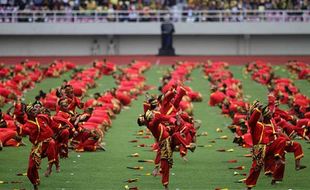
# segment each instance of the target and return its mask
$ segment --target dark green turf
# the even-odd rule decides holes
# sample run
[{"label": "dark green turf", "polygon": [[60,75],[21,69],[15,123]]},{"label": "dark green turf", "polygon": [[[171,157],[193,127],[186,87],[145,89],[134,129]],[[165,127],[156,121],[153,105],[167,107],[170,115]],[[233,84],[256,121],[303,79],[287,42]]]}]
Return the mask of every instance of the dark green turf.
[{"label": "dark green turf", "polygon": [[[151,139],[143,139],[136,143],[129,143],[128,141],[136,139],[134,134],[140,129],[136,124],[137,115],[142,112],[142,102],[144,99],[143,95],[133,102],[130,109],[122,111],[113,122],[113,126],[105,137],[107,152],[83,153],[70,152],[70,157],[66,160],[61,160],[62,173],[54,173],[48,178],[42,177],[46,166],[46,159],[42,164],[42,170],[40,171],[42,183],[40,188],[44,190],[78,190],[91,189],[116,190],[123,189],[126,184],[124,180],[138,177],[139,181],[128,186],[138,186],[139,189],[150,190],[163,189],[160,181],[160,177],[144,176],[137,176],[134,174],[145,174],[152,171],[154,165],[147,163],[138,163],[137,160],[142,159],[154,159],[155,153],[147,151],[150,148],[138,148],[133,146],[142,143],[150,144],[154,141]],[[221,115],[219,108],[208,106],[209,95],[210,91],[209,84],[200,69],[195,69],[192,74],[192,80],[186,83],[203,94],[204,102],[194,103],[194,110],[195,118],[202,120],[202,126],[198,132],[199,133],[207,131],[209,136],[204,136],[198,137],[198,145],[212,145],[212,147],[202,148],[198,147],[195,152],[188,155],[189,162],[185,163],[176,151],[174,155],[174,165],[171,171],[170,190],[212,190],[219,187],[237,190],[245,188],[243,184],[233,183],[244,176],[233,176],[234,170],[227,169],[234,166],[245,165],[246,169],[240,172],[248,172],[252,160],[241,156],[250,151],[249,150],[240,148],[232,143],[232,133],[225,127],[230,123],[230,119]],[[27,167],[27,162],[29,151],[31,147],[29,143],[27,147],[13,148],[5,148],[0,153],[0,180],[7,181],[22,181],[22,184],[0,184],[0,189],[4,190],[18,188],[32,189],[27,177],[18,177],[15,173],[25,172]],[[287,164],[284,182],[275,186],[270,185],[270,179],[261,175],[256,189],[265,190],[269,189],[284,190],[290,189],[299,190],[305,190],[310,189],[310,185],[308,181],[310,174],[310,168],[295,173],[293,156],[290,153],[287,157]],[[252,101],[257,98],[265,102],[267,90],[262,86],[253,81],[249,77],[245,79],[242,73],[242,67],[238,66],[230,66],[236,78],[240,79],[243,84],[245,97]],[[151,70],[145,73],[148,80],[147,84],[159,86],[159,79],[166,68],[154,66]],[[114,82],[110,76],[105,76],[99,80],[98,89],[93,89],[88,92],[89,96],[95,92],[105,90],[115,86]],[[302,142],[305,153],[304,163],[310,167],[310,154],[309,145]],[[305,81],[298,81],[298,87],[309,96],[309,83]],[[61,85],[61,79],[49,83],[42,83],[44,87],[49,87]],[[127,169],[126,166],[144,166],[143,170],[135,171]],[[233,148],[235,152],[217,152],[216,150],[221,148],[229,149]],[[140,158],[131,158],[127,155],[138,152],[140,154]],[[223,135],[229,135],[229,140],[223,140],[215,139]],[[239,163],[231,164],[225,162],[231,159],[237,159]],[[222,133],[215,132],[217,127],[223,129]],[[210,143],[209,140],[215,140],[217,143]],[[158,93],[155,89],[150,93]],[[38,86],[33,90],[38,90]]]}]

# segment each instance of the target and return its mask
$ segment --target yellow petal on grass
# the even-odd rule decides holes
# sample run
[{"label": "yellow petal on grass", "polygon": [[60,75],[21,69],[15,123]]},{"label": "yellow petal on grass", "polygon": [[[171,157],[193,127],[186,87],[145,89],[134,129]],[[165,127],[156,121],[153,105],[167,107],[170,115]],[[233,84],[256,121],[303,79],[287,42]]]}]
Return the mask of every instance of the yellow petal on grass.
[{"label": "yellow petal on grass", "polygon": [[252,157],[252,154],[245,154],[244,157]]},{"label": "yellow petal on grass", "polygon": [[123,182],[131,183],[136,182],[140,179],[139,178],[135,178],[131,179],[131,178],[126,180]]},{"label": "yellow petal on grass", "polygon": [[138,162],[143,162],[150,163],[154,163],[154,160],[138,160]]},{"label": "yellow petal on grass", "polygon": [[224,131],[220,128],[217,128],[216,131],[217,132],[221,133],[222,132]]},{"label": "yellow petal on grass", "polygon": [[133,174],[136,176],[151,176],[153,174],[149,173],[144,173],[146,174]]},{"label": "yellow petal on grass", "polygon": [[135,134],[138,136],[143,136],[144,134],[144,132],[139,132]]},{"label": "yellow petal on grass", "polygon": [[132,153],[134,154],[131,154],[127,157],[139,157],[139,153]]},{"label": "yellow petal on grass", "polygon": [[20,176],[27,176],[27,173],[18,173],[15,175]]},{"label": "yellow petal on grass", "polygon": [[198,147],[212,147],[212,145],[198,145]]},{"label": "yellow petal on grass", "polygon": [[224,135],[219,138],[221,139],[228,139],[228,136],[226,135]]},{"label": "yellow petal on grass", "polygon": [[236,182],[242,183],[247,179],[245,178],[241,179]]},{"label": "yellow petal on grass", "polygon": [[132,167],[127,167],[128,169],[139,170],[143,170],[143,166],[136,166]]},{"label": "yellow petal on grass", "polygon": [[197,136],[208,136],[208,132],[202,132],[202,133]]}]

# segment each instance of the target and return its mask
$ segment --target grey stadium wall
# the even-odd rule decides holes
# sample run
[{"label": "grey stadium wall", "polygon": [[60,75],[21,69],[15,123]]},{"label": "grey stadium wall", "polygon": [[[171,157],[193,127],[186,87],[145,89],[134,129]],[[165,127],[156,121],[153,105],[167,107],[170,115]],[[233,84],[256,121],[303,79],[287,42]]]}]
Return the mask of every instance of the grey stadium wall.
[{"label": "grey stadium wall", "polygon": [[[160,43],[160,23],[0,23],[0,56],[42,56],[65,55],[69,56],[90,55],[106,55],[110,38],[113,38],[115,43],[115,55],[153,55],[157,54]],[[310,23],[289,22],[273,23],[248,22],[242,23],[219,23],[205,22],[203,23],[175,23],[176,32],[174,39],[174,46],[178,55],[310,55]],[[93,40],[98,40],[97,48],[95,52],[92,49],[94,45]]]}]

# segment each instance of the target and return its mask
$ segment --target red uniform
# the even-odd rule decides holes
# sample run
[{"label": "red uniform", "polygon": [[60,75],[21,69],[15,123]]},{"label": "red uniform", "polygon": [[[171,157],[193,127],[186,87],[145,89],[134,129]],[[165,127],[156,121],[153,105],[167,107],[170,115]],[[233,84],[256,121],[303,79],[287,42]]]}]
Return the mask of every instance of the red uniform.
[{"label": "red uniform", "polygon": [[[258,121],[261,116],[261,112],[257,109],[255,109],[250,118],[248,125],[252,136],[253,146],[253,153],[254,157],[252,165],[250,171],[249,175],[246,179],[245,182],[248,187],[252,187],[255,186],[259,176],[261,170],[261,166],[268,160],[272,160],[276,157],[283,158],[284,154],[284,150],[286,142],[285,140],[279,138],[270,143],[269,135],[272,134],[272,130],[265,131],[265,124]],[[277,172],[279,172],[279,167],[277,167],[273,175],[274,179],[278,175]]]},{"label": "red uniform", "polygon": [[[20,144],[14,140],[13,139],[14,139],[15,136],[16,138],[17,133],[16,131],[10,128],[0,128],[0,143],[4,146],[17,146]],[[13,142],[11,141],[13,140]]]},{"label": "red uniform", "polygon": [[55,138],[57,145],[56,144],[57,149],[57,153],[59,154],[61,158],[67,158],[68,156],[68,143],[70,134],[74,129],[73,125],[70,122],[71,114],[67,113],[68,112],[59,111],[56,115],[51,118],[51,124],[50,124],[55,134]]},{"label": "red uniform", "polygon": [[39,114],[34,121],[32,120],[27,120],[25,124],[19,128],[18,133],[21,135],[28,135],[30,141],[33,145],[29,158],[29,161],[27,175],[32,184],[37,185],[40,183],[39,175],[38,170],[40,167],[41,162],[41,158],[48,157],[49,164],[55,162],[56,155],[56,151],[55,142],[52,138],[53,132],[51,128],[47,124],[49,120],[47,116]]},{"label": "red uniform", "polygon": [[23,110],[22,106],[24,106],[20,103],[16,103],[18,102],[14,103],[14,109],[13,116],[14,114],[14,119],[16,119],[19,123],[24,124],[26,119],[27,119],[27,117],[24,111]]},{"label": "red uniform", "polygon": [[[159,144],[160,149],[159,149],[156,157],[155,164],[159,164],[158,161],[160,157],[160,165],[162,173],[162,184],[164,185],[168,185],[169,181],[169,170],[172,166],[173,162],[172,156],[171,143],[170,135],[167,128],[162,122],[169,121],[170,117],[164,115],[159,113],[159,112],[147,110],[146,115],[151,114],[153,118],[148,119],[146,126],[151,132],[154,137]],[[151,112],[153,113],[148,113]]]},{"label": "red uniform", "polygon": [[295,126],[299,129],[298,130],[302,132],[302,136],[301,134],[300,136],[308,140],[310,140],[310,118],[303,118],[305,119],[301,119],[297,121],[297,125]]},{"label": "red uniform", "polygon": [[[282,133],[281,133],[278,138],[280,138],[285,139],[286,143],[285,150],[287,153],[294,153],[295,160],[299,160],[304,156],[301,144],[297,142],[293,141],[290,140],[290,138]],[[282,180],[284,176],[285,164],[281,164],[277,169],[275,166],[275,164],[271,163],[273,162],[269,160],[269,163],[268,160],[265,164],[265,174],[268,173],[275,173],[275,178],[279,180]],[[277,171],[274,170],[278,169],[277,170]]]},{"label": "red uniform", "polygon": [[73,112],[74,114],[75,112],[76,107],[81,108],[79,109],[83,108],[83,104],[79,98],[74,96],[73,98],[69,98],[70,102],[68,109],[68,110]]},{"label": "red uniform", "polygon": [[218,91],[211,93],[209,103],[210,106],[215,106],[222,103],[226,97],[226,96],[223,92],[219,91]]},{"label": "red uniform", "polygon": [[87,126],[84,126],[79,133],[75,140],[78,140],[79,142],[75,148],[75,150],[79,152],[86,151],[96,151],[98,143],[103,136],[103,134],[100,130],[99,128],[87,128]]},{"label": "red uniform", "polygon": [[129,94],[125,92],[122,92],[116,91],[115,96],[121,103],[121,104],[125,106],[129,106],[131,102],[131,98]]},{"label": "red uniform", "polygon": [[179,146],[180,148],[180,153],[181,157],[183,157],[187,155],[187,148],[189,147],[190,143],[194,143],[195,142],[196,130],[194,127],[194,124],[191,122],[193,122],[188,114],[184,113],[183,112],[180,116],[180,121],[177,122],[174,129],[173,128],[171,139],[172,137],[172,144],[173,150],[175,146]]},{"label": "red uniform", "polygon": [[304,131],[303,129],[293,125],[285,120],[283,119],[281,119],[277,124],[278,126],[282,128],[285,133],[286,133],[288,137],[293,138],[294,138],[295,135],[300,135],[298,136],[304,137]]}]

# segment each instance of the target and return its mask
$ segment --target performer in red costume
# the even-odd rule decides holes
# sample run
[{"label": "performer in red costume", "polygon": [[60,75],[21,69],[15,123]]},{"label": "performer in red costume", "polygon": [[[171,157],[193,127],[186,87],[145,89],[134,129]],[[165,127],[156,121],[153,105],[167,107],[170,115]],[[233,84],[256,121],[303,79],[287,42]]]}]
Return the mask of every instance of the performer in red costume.
[{"label": "performer in red costume", "polygon": [[[151,132],[158,143],[159,145],[159,150],[158,154],[160,157],[160,166],[162,174],[162,184],[164,185],[165,189],[168,189],[169,179],[169,171],[173,164],[172,152],[171,145],[171,138],[168,129],[164,123],[169,121],[170,117],[162,114],[158,112],[153,109],[154,110],[147,110],[145,114],[144,115],[140,115],[137,121],[137,122],[139,126],[146,125],[147,127]],[[157,164],[156,166],[153,173],[153,174],[157,174],[159,170],[159,166]]]},{"label": "performer in red costume", "polygon": [[82,109],[84,105],[79,98],[74,95],[73,89],[72,85],[66,85],[64,88],[65,98],[69,99],[69,108],[68,106],[69,111],[73,112],[74,114],[75,112],[76,107],[79,107],[77,108]]},{"label": "performer in red costume", "polygon": [[48,160],[49,164],[46,172],[50,174],[51,166],[55,161],[56,156],[56,152],[55,141],[52,139],[53,133],[52,129],[48,126],[49,120],[48,116],[44,115],[45,114],[40,114],[41,105],[37,103],[32,105],[28,105],[26,111],[28,119],[24,125],[18,125],[17,130],[18,134],[23,136],[28,135],[30,141],[33,145],[29,158],[29,161],[27,175],[32,184],[33,184],[34,190],[37,190],[40,183],[39,172],[38,174],[38,169],[40,169],[41,159],[48,156]]},{"label": "performer in red costume", "polygon": [[57,148],[60,158],[68,158],[68,145],[70,133],[72,135],[75,130],[74,127],[70,121],[76,115],[71,111],[69,109],[69,100],[67,99],[63,99],[58,102],[59,104],[59,109],[60,109],[52,118],[53,123],[52,127],[54,132],[55,132],[54,138],[56,139],[57,144]]},{"label": "performer in red costume", "polygon": [[[280,168],[282,164],[282,160],[284,156],[284,151],[286,143],[286,139],[278,138],[271,142],[269,138],[269,132],[265,130],[266,126],[270,124],[271,114],[267,106],[263,108],[259,101],[255,102],[250,110],[250,116],[248,124],[252,138],[253,144],[253,161],[252,166],[250,170],[249,176],[248,176],[245,181],[248,190],[255,186],[259,176],[262,167],[267,160],[271,160],[276,164],[275,169],[273,176],[272,185],[278,180],[280,180],[275,177],[279,176],[278,172],[280,172]],[[262,116],[262,122],[259,122],[261,119]]]},{"label": "performer in red costume", "polygon": [[18,121],[19,123],[24,124],[26,119],[27,119],[27,117],[25,113],[25,109],[26,105],[23,103],[22,103],[20,99],[17,99],[16,103],[15,101],[13,105],[13,106],[8,109],[7,113],[10,115],[12,114],[10,113],[12,108],[14,108],[13,115],[12,113],[13,119],[14,119]]}]

